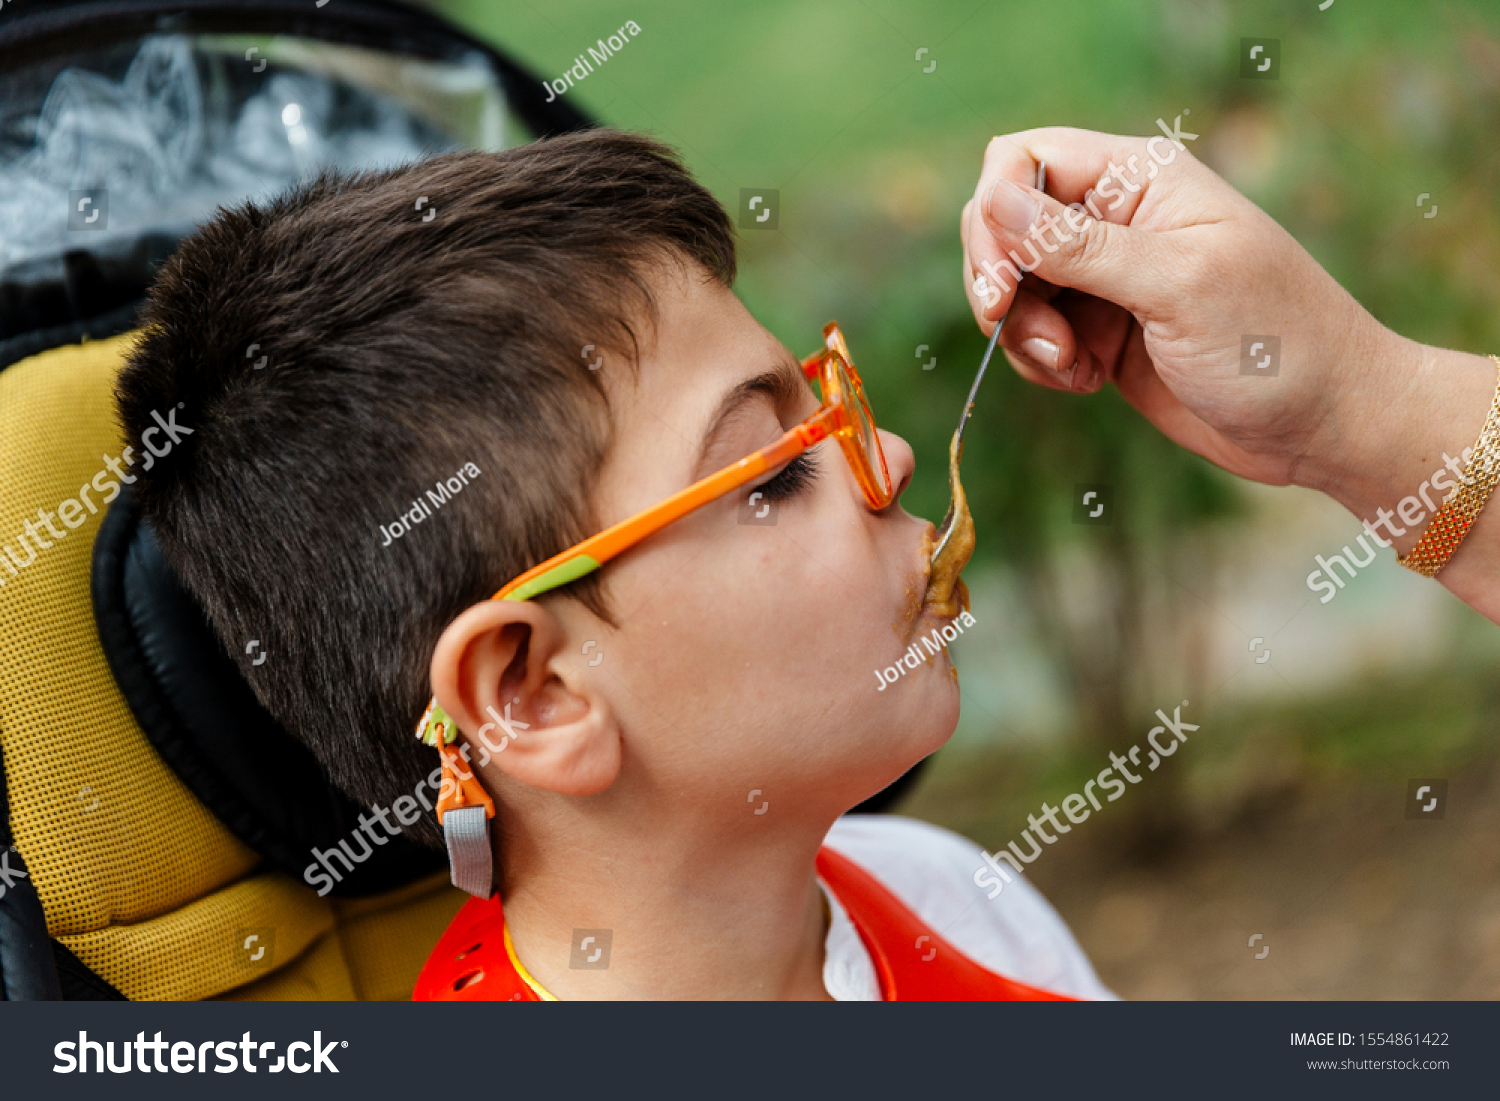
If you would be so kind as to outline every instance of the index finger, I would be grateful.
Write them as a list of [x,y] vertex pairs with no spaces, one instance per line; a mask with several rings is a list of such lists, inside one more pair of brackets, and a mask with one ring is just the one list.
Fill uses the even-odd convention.
[[[982,216],[996,182],[1002,177],[1024,187],[1033,187],[1038,163],[1048,164],[1047,193],[1065,204],[1080,204],[1092,218],[1128,225],[1161,165],[1177,157],[1177,142],[1154,159],[1148,155],[1150,142],[1168,143],[1169,139],[1159,134],[1151,138],[1135,138],[1064,127],[1051,127],[998,136],[988,144],[969,217],[964,220],[963,241],[972,266],[967,274],[981,327],[1005,314],[1017,289],[999,273],[1020,265],[1018,258],[1004,256]],[[1114,186],[1111,180],[1133,181]]]
[[1012,182],[1030,187],[1037,162],[1045,161],[1048,165],[1048,193],[1063,203],[1082,202],[1106,174],[1127,172],[1130,158],[1135,157],[1138,164],[1146,152],[1147,138],[1122,136],[1064,127],[1049,127],[996,136],[987,146],[975,195],[976,203],[981,205],[994,180],[1001,175]]

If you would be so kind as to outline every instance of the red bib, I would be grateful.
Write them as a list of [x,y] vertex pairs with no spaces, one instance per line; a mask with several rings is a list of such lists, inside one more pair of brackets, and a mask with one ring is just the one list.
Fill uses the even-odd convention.
[[[1065,996],[1017,982],[982,967],[955,948],[869,873],[843,855],[824,846],[815,861],[820,876],[845,909],[874,962],[884,1001],[1073,1000]],[[461,908],[430,955],[414,987],[413,1000],[543,1000],[522,975],[507,952],[503,909],[498,894],[488,899],[473,898]]]

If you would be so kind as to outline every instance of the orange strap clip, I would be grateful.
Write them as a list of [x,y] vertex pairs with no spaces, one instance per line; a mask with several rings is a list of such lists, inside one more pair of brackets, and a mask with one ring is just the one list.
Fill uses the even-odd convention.
[[486,819],[495,817],[495,809],[493,801],[472,770],[466,768],[457,744],[447,744],[440,736],[437,740],[442,763],[442,783],[440,787],[440,797],[436,806],[436,813],[440,826],[447,811],[482,805]]

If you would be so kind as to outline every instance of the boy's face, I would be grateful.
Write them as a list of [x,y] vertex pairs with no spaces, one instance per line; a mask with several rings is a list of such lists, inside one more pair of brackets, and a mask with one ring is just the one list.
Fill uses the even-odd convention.
[[[606,567],[602,578],[619,630],[611,629],[573,601],[547,603],[577,641],[575,667],[610,703],[625,742],[619,783],[644,783],[683,812],[754,825],[773,815],[826,819],[879,790],[948,739],[960,711],[957,681],[945,652],[905,673],[882,691],[875,672],[893,665],[916,639],[949,622],[922,605],[928,568],[922,537],[932,527],[894,503],[879,514],[870,510],[837,442],[827,441],[810,451],[808,478],[775,471],[674,523]],[[819,407],[795,357],[755,320],[731,291],[695,271],[658,277],[659,318],[653,342],[648,332],[639,369],[605,375],[613,428],[610,453],[595,489],[601,524],[614,524],[768,444]],[[914,456],[905,441],[883,430],[881,440],[898,496],[911,477]],[[807,334],[809,350],[820,343],[815,330]]]

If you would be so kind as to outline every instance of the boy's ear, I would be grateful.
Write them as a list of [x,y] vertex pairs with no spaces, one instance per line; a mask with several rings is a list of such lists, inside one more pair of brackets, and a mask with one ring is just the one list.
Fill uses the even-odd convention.
[[446,627],[435,649],[431,665],[431,681],[436,700],[457,725],[468,748],[467,758],[485,771],[495,768],[530,786],[566,795],[586,795],[605,790],[619,774],[622,756],[619,726],[605,697],[586,679],[587,663],[567,661],[571,651],[566,631],[555,615],[535,602],[488,600],[470,607]]

